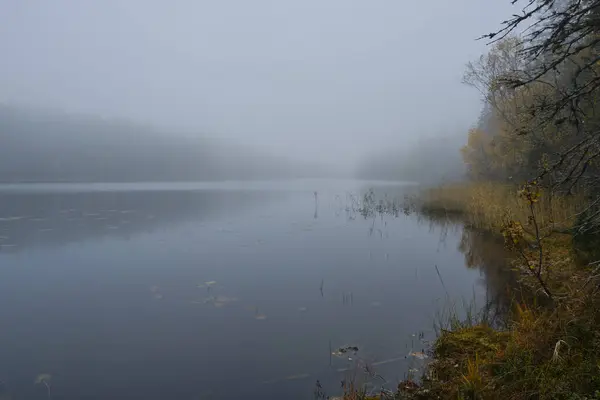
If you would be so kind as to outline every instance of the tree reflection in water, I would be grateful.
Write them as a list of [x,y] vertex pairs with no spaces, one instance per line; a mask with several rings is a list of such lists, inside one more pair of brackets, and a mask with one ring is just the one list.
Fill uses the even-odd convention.
[[482,276],[482,283],[485,288],[485,297],[484,304],[477,304],[473,305],[480,314],[485,316],[490,323],[497,325],[503,325],[512,308],[513,302],[531,302],[535,294],[520,283],[518,275],[511,267],[511,255],[505,247],[503,237],[484,231],[471,228],[465,225],[463,220],[459,215],[442,213],[426,214],[419,212],[414,199],[415,191],[390,194],[385,191],[373,189],[368,189],[359,197],[350,197],[350,206],[346,206],[346,212],[353,217],[360,216],[374,219],[384,216],[398,217],[402,215],[414,215],[420,223],[429,225],[431,231],[439,231],[440,245],[444,245],[449,232],[456,233],[460,232],[461,238],[457,249],[464,254],[465,266],[479,270]]
[[464,255],[465,267],[478,269],[482,275],[482,283],[485,288],[485,303],[480,311],[492,324],[501,325],[505,323],[507,315],[512,311],[514,302],[532,301],[535,294],[520,282],[518,273],[514,271],[511,265],[512,256],[505,246],[503,237],[486,231],[476,229],[466,226],[458,216],[443,216],[419,215],[420,220],[425,221],[441,230],[440,240],[444,242],[449,230],[461,230],[461,238],[457,249]]

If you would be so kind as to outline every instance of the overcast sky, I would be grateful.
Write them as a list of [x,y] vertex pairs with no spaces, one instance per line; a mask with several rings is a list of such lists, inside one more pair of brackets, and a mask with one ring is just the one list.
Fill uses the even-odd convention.
[[460,83],[465,63],[485,51],[486,42],[474,40],[480,35],[489,32],[515,11],[506,0],[121,0],[0,0],[0,101],[15,104],[55,107],[66,111],[125,118],[166,127],[263,145],[288,154],[302,154],[311,158],[332,157],[353,160],[366,150],[423,136],[463,130],[476,120],[480,107],[478,93]]

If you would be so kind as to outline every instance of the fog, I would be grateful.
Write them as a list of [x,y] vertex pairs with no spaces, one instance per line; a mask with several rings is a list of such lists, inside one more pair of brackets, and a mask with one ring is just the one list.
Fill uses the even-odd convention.
[[391,148],[368,154],[362,161],[358,162],[355,172],[356,177],[364,179],[379,179],[397,181],[413,181],[429,186],[444,184],[460,181],[466,178],[466,170],[459,150],[464,144],[465,139],[464,132],[447,131],[444,135],[429,137],[422,137],[417,143],[406,146],[392,146]]
[[[513,13],[509,1],[475,0],[433,1],[381,0],[373,2],[355,0],[251,1],[215,1],[107,0],[92,2],[57,0],[49,1],[5,0],[0,15],[0,86],[0,103],[20,109],[43,108],[65,116],[85,114],[91,118],[120,119],[136,126],[130,140],[146,135],[163,136],[185,148],[191,139],[216,140],[292,160],[331,166],[351,174],[370,156],[377,158],[383,149],[393,148],[405,152],[431,138],[465,132],[476,119],[481,107],[478,93],[460,83],[465,63],[484,52],[487,43],[475,39],[501,23],[501,17]],[[92,135],[104,136],[115,125],[101,125]],[[47,141],[43,127],[32,142]],[[78,144],[92,149],[89,141]]]

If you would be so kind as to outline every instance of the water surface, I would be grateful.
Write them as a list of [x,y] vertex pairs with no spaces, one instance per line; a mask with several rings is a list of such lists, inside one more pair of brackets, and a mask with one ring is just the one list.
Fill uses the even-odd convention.
[[[15,399],[46,399],[46,388],[33,382],[39,373],[51,374],[52,399],[238,399],[241,395],[293,399],[311,398],[317,379],[330,394],[335,394],[347,373],[368,362],[385,381],[375,377],[373,384],[393,389],[410,368],[420,369],[420,361],[408,354],[426,348],[420,336],[431,338],[435,317],[450,295],[453,300],[480,297],[487,291],[486,274],[465,265],[465,254],[476,265],[460,224],[440,228],[411,215],[364,217],[351,210],[352,196],[360,196],[371,187],[397,195],[412,189],[410,185],[397,183],[337,181],[298,181],[290,182],[167,184],[0,185],[0,366],[0,392]],[[329,351],[345,345],[359,346],[359,353],[335,357]],[[438,266],[448,293],[442,287],[434,266]]]

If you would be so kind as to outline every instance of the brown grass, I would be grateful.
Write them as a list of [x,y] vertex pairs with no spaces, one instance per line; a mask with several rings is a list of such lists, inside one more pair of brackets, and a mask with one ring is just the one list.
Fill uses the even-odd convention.
[[[468,224],[476,228],[499,232],[506,220],[527,221],[530,213],[528,204],[519,198],[517,186],[489,183],[466,183],[444,186],[427,190],[421,196],[419,205],[422,212],[432,215],[446,214],[451,215],[461,214]],[[544,226],[552,225],[555,229],[564,230],[571,227],[575,216],[585,208],[585,200],[583,196],[549,196],[542,191],[540,201],[536,202],[535,209],[539,223]]]
[[[421,209],[429,215],[459,215],[468,224],[476,228],[498,233],[503,232],[510,220],[524,231],[535,232],[538,227],[542,234],[524,233],[525,246],[520,254],[515,253],[513,267],[517,267],[530,257],[529,253],[543,255],[543,277],[554,294],[553,301],[541,308],[538,303],[528,304],[514,301],[514,311],[509,317],[506,330],[501,332],[482,324],[458,324],[456,329],[442,332],[435,344],[435,361],[431,367],[431,374],[425,385],[435,397],[447,399],[600,399],[600,266],[577,262],[577,255],[569,229],[575,224],[577,214],[585,208],[585,196],[553,197],[541,190],[532,202],[520,196],[516,187],[486,183],[445,186],[422,194]],[[519,269],[523,271],[526,280],[528,270],[522,264]]]

